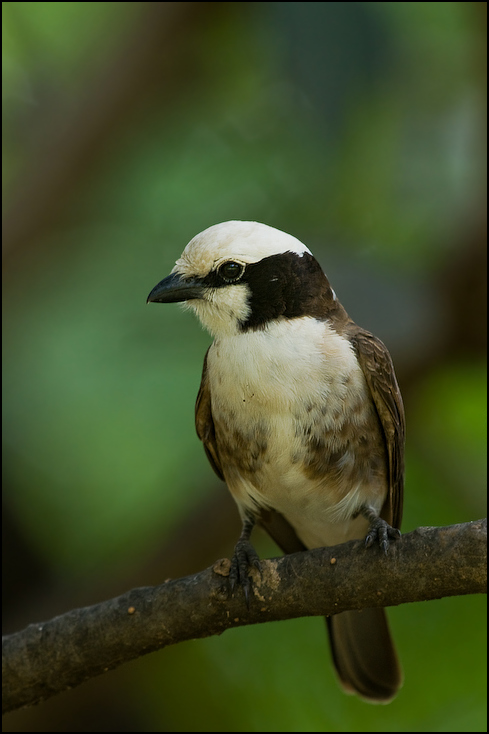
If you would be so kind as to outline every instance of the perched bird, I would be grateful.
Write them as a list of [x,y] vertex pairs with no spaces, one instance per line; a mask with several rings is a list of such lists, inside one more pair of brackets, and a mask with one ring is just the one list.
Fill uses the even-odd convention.
[[[367,546],[377,541],[386,552],[391,538],[399,536],[403,496],[404,409],[390,356],[383,342],[351,321],[310,250],[293,236],[258,222],[230,221],[212,226],[191,239],[171,273],[149,293],[148,303],[186,302],[215,339],[206,354],[196,406],[196,428],[215,473],[225,481],[239,508],[243,526],[232,561],[230,576],[232,587],[239,581],[249,599],[249,565],[258,565],[258,557],[249,539],[255,522],[263,526],[286,554],[365,538]],[[403,679],[383,608],[341,613],[327,619],[334,664],[344,690],[374,702],[387,702],[395,696]]]

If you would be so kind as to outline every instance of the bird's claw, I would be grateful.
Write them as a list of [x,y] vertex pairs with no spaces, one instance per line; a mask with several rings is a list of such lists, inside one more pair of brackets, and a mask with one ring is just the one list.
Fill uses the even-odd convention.
[[261,569],[259,557],[250,541],[240,539],[236,544],[231,562],[229,577],[231,592],[234,593],[236,587],[240,584],[243,589],[247,608],[249,608],[249,604],[252,582],[248,572],[250,566],[256,568],[259,572]]
[[402,535],[399,530],[390,526],[386,521],[379,517],[372,520],[365,541],[365,547],[371,547],[376,541],[380,546],[386,555],[390,545],[390,541],[398,538]]

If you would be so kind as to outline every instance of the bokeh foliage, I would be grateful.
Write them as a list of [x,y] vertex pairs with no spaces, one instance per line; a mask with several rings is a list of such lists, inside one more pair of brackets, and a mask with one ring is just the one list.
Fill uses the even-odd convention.
[[[478,248],[484,233],[484,3],[7,3],[3,4],[4,76],[4,192],[6,227],[4,277],[4,450],[6,537],[7,631],[78,604],[86,604],[175,573],[188,573],[231,551],[230,514],[210,529],[212,547],[200,552],[209,517],[209,498],[222,496],[193,430],[193,407],[208,338],[190,315],[175,307],[145,306],[146,294],[170,269],[188,240],[206,226],[232,218],[263,221],[298,236],[316,253],[351,316],[388,342],[406,399],[408,430],[405,529],[476,519],[485,513],[485,370]],[[235,630],[222,637],[188,643],[142,659],[33,710],[8,716],[9,731],[485,731],[484,607],[480,598],[460,598],[394,609],[389,613],[405,671],[405,687],[389,707],[373,707],[339,692],[326,652],[323,621],[314,619]],[[466,338],[454,317],[466,293],[475,300],[466,320],[476,337]],[[106,124],[101,118],[117,88],[131,84],[133,90]],[[262,554],[276,555],[274,544],[257,535]],[[202,516],[198,535],[188,534],[189,517]],[[144,66],[145,30],[154,55]],[[57,185],[61,156],[68,162]],[[89,126],[98,133],[84,139]]]

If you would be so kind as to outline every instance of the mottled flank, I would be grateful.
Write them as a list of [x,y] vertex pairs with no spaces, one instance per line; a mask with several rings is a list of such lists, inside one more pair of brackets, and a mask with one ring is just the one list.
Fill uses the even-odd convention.
[[234,470],[244,477],[250,478],[258,473],[266,460],[269,433],[264,422],[254,426],[252,430],[246,433],[236,428],[231,428],[224,422],[216,421],[218,439],[217,443],[219,454],[224,465],[229,468]]
[[295,435],[302,436],[304,472],[313,481],[329,476],[332,484],[338,485],[346,483],[352,487],[360,482],[385,486],[387,468],[380,424],[376,413],[371,403],[358,400],[349,403],[346,399],[342,410],[333,412],[333,426],[325,431],[324,418],[328,412],[327,406],[308,411],[312,421],[296,420]]

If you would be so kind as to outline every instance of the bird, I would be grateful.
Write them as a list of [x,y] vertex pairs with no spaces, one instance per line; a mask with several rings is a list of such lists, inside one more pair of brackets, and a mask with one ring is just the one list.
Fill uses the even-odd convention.
[[[231,590],[242,586],[248,604],[250,593],[249,566],[259,567],[259,559],[249,537],[255,524],[261,525],[286,554],[362,539],[367,547],[378,543],[385,553],[400,534],[403,501],[405,422],[403,404],[390,354],[382,341],[353,322],[339,301],[318,261],[300,239],[260,222],[231,220],[208,227],[189,242],[170,273],[149,292],[148,303],[180,303],[194,312],[214,339],[206,354],[195,408],[195,426],[209,461],[219,479],[224,480],[237,505],[242,522],[242,532],[236,544],[230,570]],[[344,691],[374,703],[387,703],[395,697],[404,679],[383,607],[343,612],[326,618],[334,667]]]

